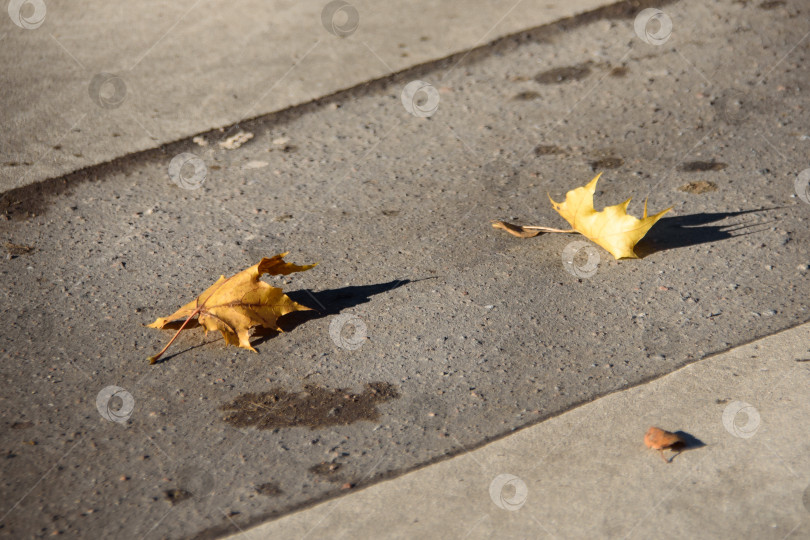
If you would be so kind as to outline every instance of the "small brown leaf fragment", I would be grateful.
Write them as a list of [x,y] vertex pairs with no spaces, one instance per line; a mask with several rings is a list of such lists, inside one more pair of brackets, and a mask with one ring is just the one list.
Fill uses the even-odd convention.
[[717,190],[717,186],[714,182],[708,181],[697,181],[693,182],[690,182],[678,188],[679,190],[687,193],[700,194],[708,192],[712,192]]
[[529,238],[541,234],[541,230],[528,230],[522,226],[516,225],[501,221],[496,221],[491,224],[495,228],[502,229],[517,237],[524,238]]
[[682,445],[684,442],[681,437],[674,433],[666,431],[656,427],[650,427],[644,437],[645,445],[650,448],[659,451],[663,460],[668,463],[670,462],[663,456],[663,450],[669,448],[671,449],[678,445]]
[[33,246],[11,243],[13,242],[5,242],[5,248],[8,254],[12,257],[14,257],[30,253],[34,248]]

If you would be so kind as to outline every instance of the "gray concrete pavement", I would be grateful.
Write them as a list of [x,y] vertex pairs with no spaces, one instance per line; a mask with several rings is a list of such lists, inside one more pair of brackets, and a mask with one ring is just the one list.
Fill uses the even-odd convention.
[[[571,538],[722,538],[797,539],[810,537],[810,456],[807,439],[810,425],[810,325],[803,325],[688,366],[652,382],[607,396],[475,450],[228,537],[233,540],[268,538]],[[667,452],[668,464],[641,442],[650,425],[690,434],[690,448],[677,453]]]
[[9,13],[0,17],[0,67],[3,89],[0,99],[0,192],[16,188],[213,129],[226,126],[315,99],[403,69],[488,43],[496,38],[610,4],[608,0],[578,0],[552,3],[547,0],[438,2],[423,0],[382,4],[365,0],[345,2],[279,0],[224,2],[203,0],[123,2],[54,2],[10,0]]
[[[515,35],[467,56],[452,57],[240,125],[243,144],[221,147],[217,130],[0,196],[0,236],[3,240],[0,361],[1,535],[15,537],[64,536],[173,538],[222,536],[470,450],[613,392],[655,379],[706,356],[809,321],[807,293],[810,200],[805,187],[810,118],[806,103],[810,25],[802,2],[743,4],[729,0],[713,4],[688,1],[666,4],[639,28],[639,6],[627,4]],[[188,302],[218,278],[285,250],[294,264],[321,263],[309,271],[270,281],[316,311],[286,320],[283,333],[254,336],[255,352],[225,347],[220,337],[185,331],[159,365],[145,362],[170,336],[143,326]],[[639,216],[645,196],[651,211],[674,207],[639,246],[642,259],[617,261],[594,247],[565,262],[575,237],[554,234],[521,241],[491,227],[490,219],[562,226],[548,200],[589,181],[597,170],[605,170],[595,198],[599,207],[634,197],[629,212]],[[596,272],[581,263],[587,254],[598,258]]]

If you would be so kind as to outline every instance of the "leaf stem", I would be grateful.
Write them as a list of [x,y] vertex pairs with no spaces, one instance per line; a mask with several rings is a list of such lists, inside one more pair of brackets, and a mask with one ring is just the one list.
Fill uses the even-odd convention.
[[541,226],[519,226],[523,229],[528,230],[539,230],[545,232],[571,233],[578,232],[573,229],[569,229],[565,230]]
[[174,341],[187,324],[192,318],[200,313],[202,306],[198,306],[189,316],[180,327],[172,338],[160,352],[155,355],[148,358],[150,365],[156,363],[157,361],[165,352]]

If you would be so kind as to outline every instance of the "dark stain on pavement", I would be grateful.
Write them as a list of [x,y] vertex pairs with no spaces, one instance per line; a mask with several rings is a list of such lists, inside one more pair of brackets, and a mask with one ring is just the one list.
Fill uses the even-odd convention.
[[255,488],[256,493],[266,496],[273,497],[281,495],[283,492],[277,484],[272,482],[267,482],[257,485]]
[[343,478],[339,471],[342,466],[340,463],[332,462],[322,462],[309,468],[309,471],[317,476],[325,479],[331,482],[342,482]]
[[584,63],[571,66],[553,68],[538,74],[534,77],[535,81],[541,84],[561,84],[572,81],[578,81],[583,79],[590,75],[591,71],[588,63]]
[[725,163],[713,161],[692,161],[683,163],[679,166],[679,170],[683,172],[694,172],[717,171],[725,169],[728,165]]
[[393,385],[385,382],[374,382],[367,385],[363,392],[356,394],[342,388],[330,389],[312,385],[306,386],[302,392],[291,392],[281,389],[274,389],[266,392],[242,394],[234,400],[221,406],[221,410],[230,411],[222,420],[236,427],[254,427],[258,429],[274,429],[305,426],[314,429],[332,426],[352,424],[359,421],[375,421],[381,417],[377,405],[401,396]]
[[766,1],[759,4],[758,8],[764,10],[771,10],[785,5],[785,0],[773,0],[771,1]]
[[624,160],[622,158],[615,156],[610,156],[602,158],[590,162],[590,165],[593,171],[608,169],[616,169],[620,167],[624,164]]
[[193,497],[193,494],[183,489],[179,488],[172,489],[164,490],[164,495],[167,501],[174,505]]
[[559,154],[563,154],[566,152],[558,146],[554,145],[538,145],[534,150],[534,154],[538,156]]
[[609,73],[610,76],[620,78],[625,77],[629,71],[629,67],[624,66],[613,67]]
[[537,99],[541,96],[539,93],[532,91],[525,91],[516,95],[511,99],[514,101],[529,101]]

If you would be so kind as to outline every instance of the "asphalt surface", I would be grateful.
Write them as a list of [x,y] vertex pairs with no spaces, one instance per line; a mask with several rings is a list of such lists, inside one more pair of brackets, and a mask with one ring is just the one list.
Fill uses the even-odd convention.
[[[802,188],[810,136],[806,89],[809,22],[802,3],[692,2],[662,5],[672,24],[671,35],[635,33],[636,7],[609,10],[518,34],[472,54],[457,56],[242,125],[244,144],[218,145],[234,133],[214,131],[186,140],[4,195],[6,257],[0,267],[6,287],[2,304],[3,463],[1,535],[208,537],[224,534],[471,449],[613,391],[655,378],[709,354],[807,321],[808,199]],[[285,250],[291,262],[319,267],[272,281],[317,313],[290,319],[283,334],[254,338],[258,354],[225,346],[221,338],[194,330],[182,333],[161,364],[146,362],[171,336],[143,326],[187,303],[218,278]],[[646,196],[651,212],[673,206],[638,249],[642,259],[615,261],[601,249],[596,272],[576,257],[573,274],[562,258],[574,236],[549,235],[519,240],[490,227],[490,219],[563,227],[547,200],[588,182],[597,170],[605,170],[596,193],[597,208],[633,197],[629,212],[640,216]],[[432,85],[403,103],[403,90],[418,79]],[[288,413],[266,421],[268,404],[280,403]],[[198,156],[183,167],[171,161],[184,152]]]

